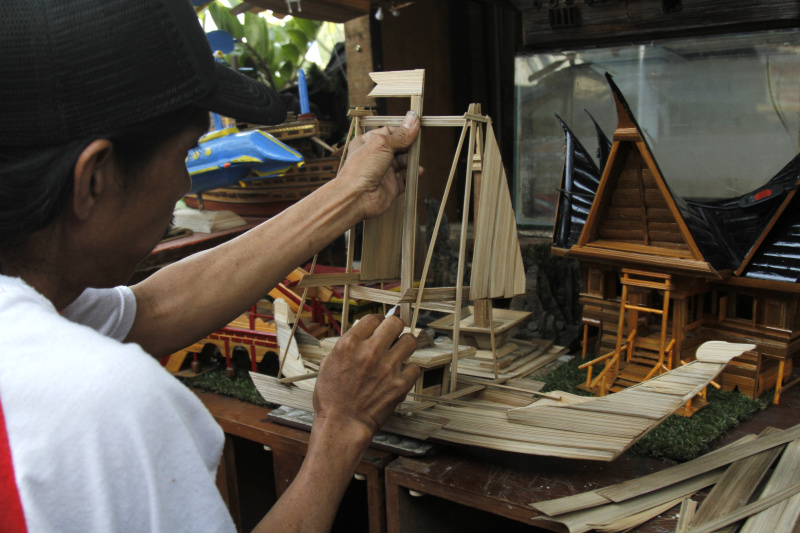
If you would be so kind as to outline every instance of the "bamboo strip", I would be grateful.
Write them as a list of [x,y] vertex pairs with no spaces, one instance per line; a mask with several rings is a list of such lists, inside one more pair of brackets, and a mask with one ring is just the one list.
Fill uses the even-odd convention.
[[704,473],[676,484],[657,491],[645,494],[621,503],[610,503],[579,511],[572,512],[549,518],[551,520],[563,524],[572,533],[583,533],[596,529],[600,529],[600,526],[622,520],[633,515],[670,503],[670,508],[700,490],[715,483],[722,474],[723,469],[718,469],[713,471]]
[[[425,279],[426,272],[424,271],[419,285],[424,289],[421,299],[418,301],[417,299],[420,293],[420,288],[415,288],[409,289],[399,298],[398,303],[406,303],[415,302],[418,304],[422,302],[435,302],[442,301],[451,303],[455,300],[456,294],[456,287],[443,287],[425,288],[422,281]],[[466,300],[470,299],[468,288],[462,289],[462,300]]]
[[606,524],[593,524],[593,528],[599,532],[616,532],[627,531],[667,511],[673,507],[681,503],[681,499],[676,499],[643,511],[637,512],[632,514],[610,522]]
[[[279,369],[277,375],[280,380],[281,374],[283,370],[291,342],[287,342],[283,356],[280,361]],[[290,339],[294,339],[295,332],[300,321],[300,317],[298,315],[292,325],[291,332],[289,336]],[[308,293],[308,286],[303,291],[300,301],[300,310],[304,306]],[[316,253],[313,258],[309,273],[309,275],[313,275],[314,270],[318,256]],[[299,355],[299,349],[298,351],[298,357]]]
[[[345,334],[348,328],[349,318],[350,296],[350,284],[344,285],[341,322],[340,326],[341,334]],[[348,231],[346,269],[346,273],[353,273],[353,261],[354,257],[356,228],[352,226]],[[351,122],[351,130],[356,136],[361,135],[360,116],[356,115]],[[345,161],[351,137],[349,133],[342,156],[342,161]],[[340,169],[345,165],[340,164]]]
[[[417,197],[419,170],[419,162],[422,133],[421,130],[408,152],[407,157],[405,203],[405,212],[402,222],[403,231],[401,249],[401,293],[404,293],[413,286],[415,261],[415,247],[417,227]],[[422,90],[411,98],[411,108],[420,118],[423,114]],[[411,322],[411,309],[409,304],[401,304],[401,315],[404,325],[408,326]]]
[[698,349],[696,355],[696,359],[702,362],[727,364],[735,357],[737,357],[748,351],[754,350],[757,345],[744,343],[742,344],[732,343],[721,341],[709,341],[702,344]]
[[[564,514],[582,510],[599,505],[603,505],[614,502],[602,493],[603,489],[596,489],[596,490],[542,502],[537,502],[529,504],[533,508],[538,511],[550,516],[558,516]],[[705,457],[713,456],[722,453],[731,448],[740,446],[748,442],[752,442],[756,439],[755,435],[748,435],[725,447],[709,453]],[[636,479],[646,486],[650,479],[659,472]],[[617,484],[607,488],[617,487],[622,484]],[[698,460],[696,459],[684,464],[689,464]],[[644,495],[647,491],[642,492]]]
[[[421,277],[419,286],[415,300],[416,305],[410,325],[412,333],[416,327],[420,304],[423,300],[423,291],[439,230],[445,209],[446,204],[456,171],[459,158],[463,145],[467,130],[467,123],[465,123],[460,136],[451,168],[433,230],[430,238],[430,242]],[[406,297],[408,293],[404,292],[403,296]],[[449,296],[447,300],[453,300]]]
[[[449,391],[455,390],[458,371],[458,355],[455,347],[458,345],[460,337],[459,333],[461,316],[463,281],[465,266],[466,243],[469,206],[469,202],[471,191],[472,173],[471,166],[467,164],[464,198],[462,214],[463,214],[462,227],[459,246],[459,255],[457,271],[457,284],[453,330],[453,359],[451,363],[451,371]],[[475,131],[477,127],[474,122],[470,122],[470,134],[467,157],[470,161],[475,148]],[[470,109],[474,108],[470,105]]]
[[708,454],[697,459],[648,476],[646,481],[642,481],[643,478],[627,482],[611,487],[600,489],[600,493],[604,496],[615,501],[621,501],[674,483],[689,476],[709,471],[732,462],[765,450],[788,442],[800,438],[800,424],[782,431],[735,447],[727,447],[721,450],[720,453]]
[[[728,467],[725,473],[703,501],[690,524],[695,527],[729,513],[741,506],[746,504],[775,460],[783,450],[784,446],[777,446],[768,450],[734,462]],[[777,432],[776,428],[766,428],[759,436],[765,436]],[[767,531],[763,529],[757,529],[753,531]]]
[[384,303],[391,305],[398,305],[400,296],[399,292],[378,289],[374,288],[355,285],[350,287],[350,296],[355,299],[365,299],[373,302]]
[[483,447],[496,450],[545,456],[551,456],[591,460],[610,461],[616,456],[614,453],[597,450],[570,448],[565,446],[541,444],[508,440],[504,438],[499,438],[488,436],[481,436],[463,433],[446,428],[442,428],[433,436],[452,443]]
[[412,393],[407,393],[407,396],[418,399],[424,400],[435,403],[440,403],[468,407],[472,409],[485,409],[493,411],[505,412],[508,408],[499,406],[478,403],[442,397],[433,397]]
[[564,429],[534,428],[522,425],[512,425],[508,424],[503,413],[496,413],[492,411],[480,411],[469,408],[451,407],[440,405],[432,412],[451,418],[445,429],[482,436],[488,436],[532,443],[564,446],[579,449],[591,449],[617,453],[629,443],[629,439],[612,436],[603,436],[580,433]]
[[566,408],[551,406],[538,407],[535,402],[532,406],[509,410],[507,414],[509,421],[527,425],[569,430],[591,434],[611,436],[619,436],[627,438],[634,438],[649,430],[652,425],[647,419],[629,417],[612,414],[589,414]]
[[710,533],[750,516],[763,511],[792,497],[800,493],[800,483],[797,483],[787,488],[780,491],[769,496],[763,497],[756,501],[738,509],[730,514],[698,527],[688,529],[690,533]]
[[480,390],[484,387],[481,386],[471,386],[443,395],[438,398],[434,398],[424,397],[427,401],[420,403],[415,403],[403,406],[395,412],[398,414],[405,416],[416,412],[433,407],[438,403],[434,400],[453,400],[471,394]]
[[[800,514],[800,496],[795,496],[750,517],[741,528],[741,533],[757,533],[767,531],[789,531],[797,521]],[[785,450],[772,475],[765,485],[761,494],[761,498],[774,494],[780,490],[788,487],[797,479],[800,472],[800,441],[796,440],[787,445]]]
[[[482,384],[485,386],[491,388],[496,388],[504,390],[514,391],[546,398],[557,401],[561,401],[561,398],[557,395],[539,392],[535,390],[527,389],[499,384],[500,383],[494,383],[488,382]],[[460,381],[477,384],[483,382],[468,378],[460,378]]]
[[349,284],[357,284],[359,281],[359,272],[353,272],[351,273],[341,273],[305,274],[296,286],[299,288],[306,288],[328,286],[339,286]]
[[679,517],[675,532],[676,533],[686,533],[690,524],[694,518],[697,506],[697,502],[696,502],[690,498],[685,498],[681,504],[679,512]]
[[[373,72],[369,73],[370,78],[377,84],[367,96],[374,97],[423,96],[425,69],[417,69],[415,70],[379,72]],[[420,111],[419,116],[422,116]]]
[[282,378],[278,378],[278,382],[282,384],[288,384],[306,380],[318,377],[319,372],[313,372],[309,373],[295,376]]
[[[421,118],[421,127],[463,127],[468,120],[465,116],[426,116]],[[406,117],[402,116],[370,116],[362,118],[362,124],[366,127],[382,127],[387,126],[396,127],[401,126]]]
[[[295,336],[291,334],[292,328],[288,327],[290,323],[295,324],[300,320],[294,317],[288,304],[283,298],[279,298],[274,301],[275,324],[279,349],[284,346],[283,356],[280,360],[280,366],[279,371],[284,371],[288,377],[303,375],[307,373],[300,356],[299,348]],[[307,391],[313,391],[315,384],[315,380],[299,381],[296,386]]]

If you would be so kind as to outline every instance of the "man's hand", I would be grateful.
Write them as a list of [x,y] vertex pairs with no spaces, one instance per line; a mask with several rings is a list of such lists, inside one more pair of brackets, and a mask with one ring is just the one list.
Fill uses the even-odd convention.
[[370,218],[381,214],[389,208],[396,197],[405,191],[405,175],[408,158],[405,152],[418,136],[420,129],[420,121],[415,112],[409,111],[402,126],[398,127],[385,127],[370,131],[353,140],[348,151],[348,156],[340,174],[340,179],[346,179],[348,185],[352,186],[359,198],[358,203],[362,219]]
[[407,334],[397,337],[403,330],[403,322],[395,316],[386,318],[376,315],[368,315],[357,322],[337,343],[334,349],[322,362],[314,393],[315,426],[318,422],[348,431],[358,431],[358,437],[367,437],[367,444],[373,433],[383,425],[396,406],[410,389],[420,375],[420,368],[415,364],[404,364],[418,345],[413,335]]

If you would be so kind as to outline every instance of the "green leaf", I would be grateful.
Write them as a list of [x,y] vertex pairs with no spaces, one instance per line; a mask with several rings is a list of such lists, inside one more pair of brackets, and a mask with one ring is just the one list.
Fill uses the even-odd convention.
[[216,1],[208,6],[208,10],[217,28],[228,32],[237,39],[240,39],[245,36],[244,28],[235,15],[231,14],[228,8]]
[[289,38],[289,41],[296,46],[299,50],[306,51],[308,50],[310,44],[304,32],[294,29],[287,29],[287,33]]
[[281,45],[281,50],[286,60],[294,64],[298,64],[302,58],[304,54],[297,46],[292,43]]
[[271,46],[271,42],[269,28],[266,20],[250,12],[246,12],[244,27],[248,43],[255,52],[257,54],[265,60],[269,54]]
[[308,41],[312,41],[314,40],[319,29],[322,24],[322,22],[305,19],[297,18],[293,18],[294,25],[298,29],[303,32],[305,36]]
[[278,71],[280,74],[280,84],[282,84],[281,89],[293,81],[296,70],[295,65],[291,62],[287,61],[282,64]]

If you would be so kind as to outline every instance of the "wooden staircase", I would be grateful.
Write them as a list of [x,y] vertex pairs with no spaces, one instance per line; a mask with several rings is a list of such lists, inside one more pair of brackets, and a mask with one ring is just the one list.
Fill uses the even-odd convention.
[[[672,369],[672,356],[671,351],[674,341],[668,333],[670,296],[672,288],[671,275],[628,269],[623,269],[621,278],[622,290],[615,350],[583,365],[579,368],[589,368],[586,383],[579,387],[602,397],[608,392],[616,392],[661,374]],[[663,292],[662,307],[648,307],[630,299],[630,287]],[[596,378],[592,379],[592,366],[603,361],[605,365]],[[647,325],[641,327],[642,322]]]

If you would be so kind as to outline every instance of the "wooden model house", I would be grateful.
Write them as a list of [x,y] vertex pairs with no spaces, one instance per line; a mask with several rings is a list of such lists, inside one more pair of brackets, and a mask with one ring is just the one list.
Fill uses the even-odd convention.
[[596,349],[586,388],[600,395],[637,383],[692,360],[699,345],[709,340],[755,343],[757,348],[734,360],[717,380],[722,387],[755,397],[776,386],[775,404],[782,390],[789,386],[793,358],[800,349],[800,201],[795,192],[800,183],[800,155],[763,186],[739,198],[699,203],[672,194],[626,101],[611,77],[607,75],[617,105],[618,125],[611,143],[597,127],[601,170],[564,123],[567,151],[553,241],[553,254],[579,259],[582,265],[583,357],[592,343]]

